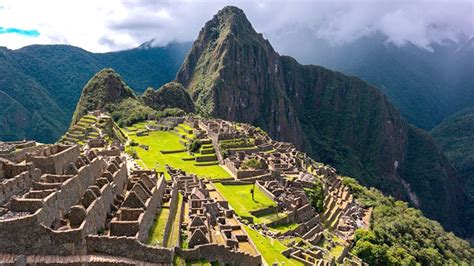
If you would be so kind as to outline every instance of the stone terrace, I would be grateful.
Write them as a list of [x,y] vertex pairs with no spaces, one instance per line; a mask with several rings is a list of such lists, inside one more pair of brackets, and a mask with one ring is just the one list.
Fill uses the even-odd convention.
[[[180,245],[192,249],[197,249],[204,248],[209,250],[213,247],[223,250],[232,257],[239,257],[239,261],[246,261],[252,264],[260,264],[261,258],[259,253],[233,212],[229,207],[227,202],[220,196],[216,196],[216,192],[209,182],[192,175],[188,175],[184,172],[167,167],[172,178],[173,186],[176,186],[184,196],[184,200],[181,207],[180,218],[180,232],[185,242]],[[217,256],[214,253],[213,257],[204,256],[211,260]]]
[[[119,139],[120,132],[113,132],[116,144],[101,141],[106,131],[97,126],[98,135],[86,133],[92,137],[80,145],[64,145],[72,141],[63,138],[62,144],[38,146],[34,143],[1,143],[0,170],[0,262],[8,264],[18,263],[45,264],[52,263],[69,264],[88,263],[137,264],[171,264],[175,255],[189,261],[202,259],[227,263],[255,265],[262,264],[262,256],[242,225],[244,223],[264,236],[273,238],[287,246],[282,255],[307,265],[327,265],[337,263],[360,265],[361,261],[348,253],[356,228],[367,228],[371,211],[362,208],[355,200],[333,168],[316,162],[290,144],[273,140],[264,132],[252,126],[215,119],[203,119],[190,116],[186,118],[162,118],[145,130],[171,130],[185,142],[191,141],[190,136],[201,140],[200,157],[212,156],[213,163],[220,163],[233,174],[233,180],[216,179],[212,181],[170,167],[166,168],[172,180],[166,181],[163,173],[152,170],[129,169],[134,160],[120,151],[126,141]],[[261,224],[256,224],[237,215],[212,182],[243,184],[252,184],[277,205],[248,212],[257,218],[276,212],[284,214]],[[307,193],[320,185],[324,193],[323,211],[317,211]],[[100,125],[100,113],[91,113],[84,122]],[[153,230],[162,230],[159,241],[149,244]],[[162,214],[165,223],[154,229]],[[75,136],[73,131],[66,138]]]

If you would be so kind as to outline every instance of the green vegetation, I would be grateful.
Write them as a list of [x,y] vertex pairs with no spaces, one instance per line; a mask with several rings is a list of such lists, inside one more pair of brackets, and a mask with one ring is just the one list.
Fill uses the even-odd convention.
[[161,208],[158,212],[153,225],[151,229],[150,228],[150,233],[148,241],[148,244],[155,245],[159,245],[164,246],[163,240],[165,229],[166,224],[169,218],[169,208]]
[[181,207],[183,200],[183,195],[180,193],[178,193],[177,210],[175,217],[170,217],[167,219],[173,219],[171,228],[170,229],[170,233],[169,238],[166,244],[166,246],[171,248],[172,247],[178,246],[180,234],[179,227],[180,227],[179,220],[181,213],[180,214]]
[[193,141],[189,143],[187,148],[188,150],[189,151],[193,153],[198,152],[201,147],[202,144],[200,140],[198,139],[194,139]]
[[253,158],[245,160],[242,164],[241,167],[241,168],[246,169],[261,169],[262,167],[262,163],[258,160],[254,158]]
[[280,263],[284,262],[286,266],[287,265],[304,265],[296,260],[286,258],[286,257],[280,253],[288,248],[276,239],[268,238],[262,235],[249,227],[244,225],[245,230],[256,246],[259,251],[262,255],[264,260],[270,265],[276,262]]
[[443,154],[440,148],[428,133],[414,127],[410,126],[408,132],[408,147],[405,161],[404,172],[405,175],[404,180],[410,184],[411,190],[415,193],[419,200],[423,212],[427,217],[441,222],[444,228],[457,234],[462,234],[463,230],[462,219],[456,219],[459,217],[465,217],[469,220],[469,216],[463,215],[463,209],[466,203],[464,191],[463,187],[460,187],[458,176]]
[[275,230],[275,231],[284,232],[291,230],[292,230],[298,227],[300,225],[297,223],[288,223],[286,224],[281,224],[273,226],[269,226],[269,228]]
[[[474,108],[470,108],[453,115],[444,121],[434,129],[433,128],[432,134],[439,144],[451,164],[460,176],[468,198],[465,210],[465,217],[474,217],[474,131]],[[466,219],[465,224],[466,231],[470,232],[474,232],[474,219]]]
[[145,104],[151,107],[156,110],[162,110],[168,108],[178,108],[183,110],[188,113],[194,111],[194,103],[185,89],[180,83],[174,82],[170,82],[163,85],[163,86],[156,90],[152,88],[148,88],[143,94],[141,98]]
[[[136,108],[135,100],[137,101],[136,97],[132,89],[127,86],[120,76],[113,69],[104,69],[95,74],[84,87],[72,118],[72,125],[76,124],[82,116],[86,115],[88,111],[103,109],[109,109],[110,107],[119,108],[114,105],[120,103],[127,98],[128,100],[125,107],[129,107]],[[114,118],[116,122],[118,121]]]
[[407,203],[383,196],[381,192],[373,188],[369,189],[359,185],[355,179],[344,177],[344,183],[349,186],[354,196],[366,207],[373,207],[370,230],[356,230],[355,245],[352,252],[371,265],[413,265],[418,262],[424,265],[442,265],[459,264],[470,265],[474,260],[474,251],[467,242],[458,238],[451,233],[445,232],[439,223],[426,218],[419,210],[409,207]]
[[[231,175],[219,165],[197,165],[195,161],[182,160],[191,156],[188,152],[184,151],[186,147],[178,141],[181,139],[175,133],[163,131],[151,131],[148,136],[144,136],[138,137],[133,131],[129,134],[129,138],[139,144],[146,145],[150,148],[147,150],[140,148],[136,148],[137,155],[147,168],[152,169],[154,168],[158,171],[166,172],[165,165],[167,164],[175,168],[181,169],[189,173],[195,174],[202,177],[217,178],[227,178]],[[144,123],[140,123],[128,128],[130,130],[138,130],[144,126]],[[175,152],[163,154],[161,151],[177,151]],[[168,174],[165,175],[169,178]]]
[[15,50],[1,49],[0,64],[0,73],[2,73],[0,99],[0,140],[6,140],[33,139],[43,143],[54,143],[69,128],[70,120],[80,96],[82,88],[93,75],[105,67],[111,67],[118,71],[132,88],[139,92],[143,92],[148,86],[153,85],[158,87],[174,78],[191,44],[187,43],[172,43],[165,47],[149,47],[145,49],[133,49],[124,51],[105,53],[91,53],[80,48],[66,45],[34,45]]
[[224,185],[220,183],[214,183],[215,187],[221,194],[229,203],[238,215],[244,217],[253,217],[255,223],[266,223],[281,217],[277,217],[278,214],[272,214],[265,216],[256,217],[251,215],[249,211],[252,211],[266,208],[272,206],[276,206],[276,203],[269,198],[262,192],[257,188],[254,189],[254,199],[252,199],[252,195],[251,191],[255,186],[251,184],[245,185]]
[[248,147],[253,147],[255,142],[255,140],[253,139],[241,138],[239,139],[223,140],[219,142],[221,149],[239,148]]
[[[203,29],[177,75],[177,80],[186,86],[195,102],[196,109],[199,114],[249,122],[264,129],[274,137],[283,138],[301,148],[310,156],[335,167],[339,173],[357,178],[363,185],[377,187],[385,193],[402,198],[410,198],[409,194],[401,180],[418,185],[411,187],[421,203],[420,207],[428,216],[441,222],[449,230],[462,234],[460,220],[472,218],[459,212],[464,204],[462,188],[454,179],[449,163],[441,163],[444,159],[442,153],[436,153],[436,143],[404,120],[397,109],[380,90],[358,78],[313,65],[301,65],[292,57],[278,55],[267,41],[253,29],[241,9],[229,7],[218,13]],[[263,66],[277,58],[276,72],[249,71],[249,66],[256,65]],[[257,85],[244,85],[237,73],[248,73],[245,79],[262,81]],[[222,156],[228,155],[225,150],[233,148],[232,144],[222,143]],[[241,104],[235,104],[234,95],[239,95]],[[421,137],[427,140],[419,146]],[[417,106],[418,101],[409,101]],[[413,162],[412,156],[420,159]],[[250,93],[259,90],[258,95]],[[396,175],[401,178],[388,178]]]
[[317,181],[312,189],[309,189],[305,188],[305,193],[309,200],[311,205],[312,206],[320,213],[324,212],[324,207],[323,209],[324,201],[324,191],[322,182],[318,179],[317,180]]

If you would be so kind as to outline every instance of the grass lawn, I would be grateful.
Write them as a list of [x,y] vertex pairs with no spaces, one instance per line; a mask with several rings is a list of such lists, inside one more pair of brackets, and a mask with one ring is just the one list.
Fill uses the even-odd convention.
[[269,228],[279,232],[285,232],[289,230],[292,230],[298,227],[300,225],[296,223],[290,223],[286,224],[282,224],[274,226],[272,226]]
[[254,187],[252,184],[246,185],[224,185],[220,183],[214,183],[215,187],[228,202],[239,216],[250,216],[254,217],[254,221],[257,223],[267,222],[273,219],[270,218],[277,216],[275,214],[271,214],[266,216],[256,217],[251,215],[249,211],[262,209],[271,206],[276,206],[276,203],[268,197],[255,186],[255,200],[253,200],[250,191]]
[[[138,156],[145,166],[150,169],[154,168],[158,171],[165,172],[165,165],[167,164],[175,168],[179,168],[191,174],[195,174],[202,177],[219,178],[226,178],[231,177],[229,173],[223,169],[220,165],[206,165],[196,166],[194,161],[184,161],[181,159],[190,157],[189,153],[185,152],[179,152],[175,153],[163,154],[159,151],[164,150],[180,150],[185,148],[179,141],[179,137],[172,132],[160,131],[153,131],[147,136],[139,137],[133,134],[129,134],[130,139],[140,144],[148,145],[149,149],[147,150],[141,148],[137,146],[133,147],[136,151]],[[165,177],[169,179],[169,175],[165,173]]]
[[304,265],[298,261],[291,259],[286,258],[286,257],[280,253],[288,248],[276,239],[268,238],[255,231],[247,226],[244,226],[247,233],[254,243],[268,265],[271,265],[276,262],[280,265],[283,261],[287,265]]
[[153,245],[157,245],[164,246],[163,244],[163,240],[165,228],[167,221],[169,217],[169,209],[167,208],[163,208],[161,209],[160,209],[157,215],[156,220],[151,229],[150,230],[150,235],[148,241],[149,244]]
[[170,234],[168,242],[166,246],[171,248],[177,246],[178,246],[180,234],[179,226],[180,228],[179,219],[180,215],[181,205],[183,201],[183,195],[180,193],[178,193],[177,211],[175,217],[170,217],[170,219],[174,219],[170,230]]

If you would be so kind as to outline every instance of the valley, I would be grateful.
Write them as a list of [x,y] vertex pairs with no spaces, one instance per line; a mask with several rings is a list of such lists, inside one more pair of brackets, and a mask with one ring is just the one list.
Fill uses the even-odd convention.
[[[0,265],[426,265],[472,265],[474,261],[473,236],[474,194],[472,173],[473,111],[468,108],[443,120],[448,115],[471,105],[469,70],[472,38],[455,45],[434,47],[431,55],[419,47],[389,45],[379,33],[349,45],[341,51],[318,44],[327,55],[315,54],[337,69],[359,75],[368,81],[320,66],[302,64],[290,56],[280,55],[263,35],[256,31],[242,9],[227,5],[205,23],[193,43],[172,42],[164,47],[154,47],[151,41],[131,50],[99,54],[66,45],[34,45],[15,50],[0,47],[0,125]],[[460,94],[455,97],[446,92],[452,78],[456,81],[452,88]]]

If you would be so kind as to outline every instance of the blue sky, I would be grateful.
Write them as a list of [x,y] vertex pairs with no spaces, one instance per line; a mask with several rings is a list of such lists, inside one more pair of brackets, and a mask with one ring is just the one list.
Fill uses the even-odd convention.
[[[0,26],[0,34],[15,34],[22,35],[28,37],[39,37],[40,35],[39,31],[37,30],[29,30],[14,28],[4,28]],[[0,9],[2,8],[0,5]]]
[[301,44],[301,40],[316,41],[321,38],[335,44],[346,43],[377,32],[385,33],[394,44],[402,45],[409,41],[426,48],[431,42],[439,42],[446,38],[455,39],[461,32],[470,36],[474,35],[474,0],[290,0],[132,0],[4,0],[0,0],[0,45],[13,49],[33,44],[69,44],[96,52],[105,52],[132,48],[154,38],[157,45],[164,45],[172,41],[193,41],[201,28],[217,11],[227,5],[234,5],[243,9],[254,27],[273,43],[277,49],[285,45],[296,50]]

